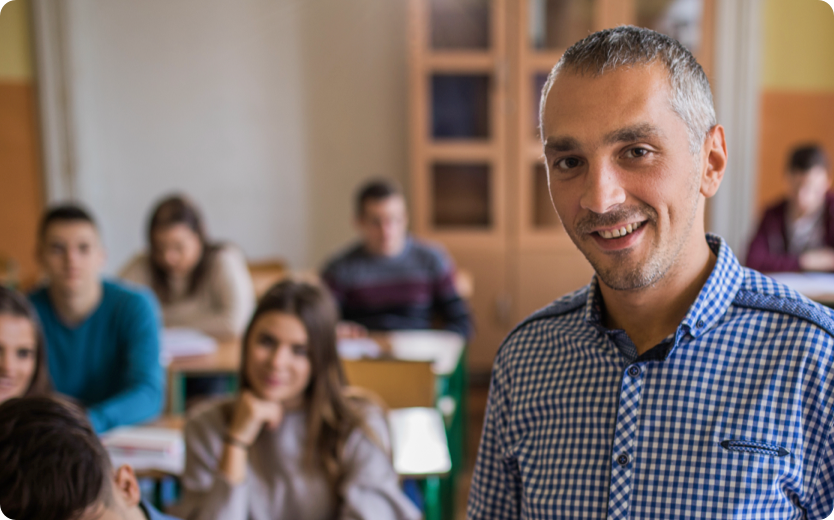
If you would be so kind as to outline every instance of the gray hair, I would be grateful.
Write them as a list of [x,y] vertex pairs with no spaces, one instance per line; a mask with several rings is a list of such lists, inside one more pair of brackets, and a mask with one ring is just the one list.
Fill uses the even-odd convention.
[[648,65],[660,60],[666,68],[671,86],[671,107],[688,127],[691,154],[696,154],[700,149],[709,130],[716,125],[716,116],[708,78],[692,54],[677,40],[652,30],[630,26],[621,26],[594,33],[571,46],[553,68],[543,88],[540,104],[540,121],[543,121],[546,98],[559,72],[565,70],[596,76],[624,67]]

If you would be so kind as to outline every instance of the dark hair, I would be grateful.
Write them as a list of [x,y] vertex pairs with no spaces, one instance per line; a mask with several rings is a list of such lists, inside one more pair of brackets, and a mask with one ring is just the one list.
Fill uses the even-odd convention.
[[179,224],[185,225],[198,236],[202,247],[202,253],[200,259],[192,271],[188,288],[188,295],[194,295],[206,280],[211,262],[220,246],[208,242],[201,214],[196,206],[184,196],[174,195],[165,198],[157,204],[152,214],[147,230],[147,238],[150,252],[149,259],[151,274],[151,285],[158,298],[165,303],[171,299],[168,275],[162,266],[157,263],[153,235],[157,231]]
[[376,179],[363,184],[357,192],[355,203],[355,211],[357,217],[361,217],[364,213],[366,204],[370,201],[378,201],[402,194],[399,184],[395,181],[390,179]]
[[97,229],[97,226],[90,213],[77,204],[68,203],[52,207],[45,212],[41,220],[39,227],[39,239],[42,241],[45,237],[48,227],[55,222],[87,222]]
[[74,520],[97,503],[111,504],[112,487],[106,484],[110,478],[111,466],[108,455],[81,410],[73,405],[53,397],[40,396],[11,399],[0,405],[0,503],[5,514],[17,520]]
[[23,295],[9,288],[0,285],[0,316],[6,315],[24,318],[31,323],[35,332],[36,352],[35,371],[23,396],[44,395],[51,391],[51,384],[47,366],[45,341],[38,317],[31,305]]
[[807,144],[794,148],[790,156],[788,163],[788,171],[792,173],[804,173],[816,167],[821,166],[828,171],[830,165],[828,157],[824,149],[819,144]]
[[246,370],[247,353],[254,324],[262,315],[272,312],[286,313],[298,317],[305,327],[308,339],[308,354],[311,365],[310,381],[304,396],[304,405],[307,412],[307,426],[303,459],[308,468],[317,467],[324,472],[334,496],[339,500],[338,488],[345,476],[342,464],[342,452],[348,435],[358,427],[373,441],[379,443],[376,436],[366,423],[360,408],[369,401],[360,395],[348,395],[343,369],[336,350],[336,327],[339,314],[335,302],[326,289],[310,283],[286,280],[271,287],[260,300],[243,337],[242,359],[240,376],[241,388],[252,389]]

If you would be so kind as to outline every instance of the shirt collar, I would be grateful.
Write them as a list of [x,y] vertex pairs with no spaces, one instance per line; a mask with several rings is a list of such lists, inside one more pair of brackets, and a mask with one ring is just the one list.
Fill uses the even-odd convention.
[[[681,335],[687,333],[695,339],[714,326],[728,310],[741,286],[744,276],[743,269],[733,252],[721,237],[711,234],[706,234],[706,241],[717,258],[716,263],[709,277],[679,326],[676,334],[675,347]],[[593,275],[584,311],[584,320],[596,328],[604,330],[602,323],[602,308],[603,304],[597,276]]]

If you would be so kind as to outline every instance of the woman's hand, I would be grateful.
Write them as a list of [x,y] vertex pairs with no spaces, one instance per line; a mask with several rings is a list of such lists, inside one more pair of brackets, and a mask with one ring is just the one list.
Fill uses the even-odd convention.
[[240,393],[236,402],[233,415],[228,433],[232,438],[247,446],[252,444],[264,426],[270,429],[278,428],[283,417],[283,409],[279,403],[262,400],[249,390],[245,390]]

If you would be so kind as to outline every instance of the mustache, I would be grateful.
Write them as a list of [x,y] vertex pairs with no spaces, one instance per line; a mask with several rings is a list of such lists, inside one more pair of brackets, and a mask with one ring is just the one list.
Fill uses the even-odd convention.
[[576,225],[576,231],[581,234],[588,234],[599,228],[610,227],[626,222],[647,221],[653,222],[657,220],[657,213],[652,207],[646,206],[627,208],[619,208],[602,214],[590,212],[581,218]]

